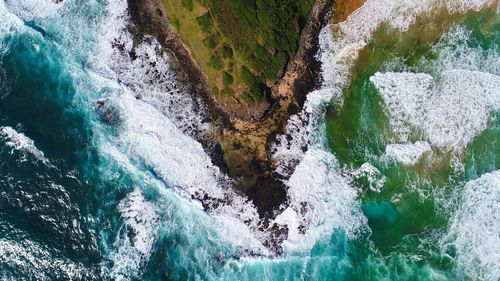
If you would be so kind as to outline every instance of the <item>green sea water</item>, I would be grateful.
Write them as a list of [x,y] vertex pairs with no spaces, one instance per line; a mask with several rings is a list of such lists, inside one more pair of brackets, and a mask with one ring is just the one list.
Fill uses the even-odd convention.
[[[498,105],[486,108],[487,114],[486,127],[464,145],[439,147],[431,141],[428,149],[423,152],[415,162],[410,164],[387,157],[388,145],[396,143],[401,144],[429,140],[424,124],[407,123],[409,135],[405,140],[391,123],[391,110],[371,79],[376,73],[426,73],[439,81],[443,72],[456,69],[484,71],[481,75],[498,74],[498,55],[500,38],[500,22],[497,13],[489,11],[481,13],[472,13],[451,24],[429,23],[437,26],[441,33],[432,41],[423,40],[425,27],[417,26],[403,32],[384,27],[380,28],[364,52],[362,65],[356,68],[355,78],[343,93],[345,100],[341,108],[334,103],[329,107],[326,117],[326,127],[329,148],[346,168],[358,168],[367,163],[376,169],[376,179],[361,177],[355,181],[362,190],[361,197],[363,212],[368,219],[371,235],[368,241],[384,266],[389,280],[438,280],[478,278],[453,272],[457,261],[456,250],[443,251],[439,241],[452,222],[451,218],[463,198],[458,198],[468,182],[488,173],[498,170],[500,159]],[[451,105],[437,99],[438,115],[431,115],[423,120],[437,123],[430,126],[438,126],[445,122],[457,126],[465,126],[477,117],[472,109],[466,106],[452,110],[452,115],[446,115],[446,107]],[[462,94],[461,89],[447,89],[442,83],[439,90],[428,90],[427,95],[439,95],[450,90],[467,104],[477,101]],[[498,79],[491,97],[486,89],[479,89],[474,95],[483,95],[493,103],[498,102]],[[373,189],[373,182],[382,178],[385,182],[380,189]],[[417,112],[406,112],[407,115],[427,113],[425,109]],[[482,276],[486,279],[494,278],[494,274]],[[371,280],[379,280],[380,276],[375,274]],[[498,224],[497,220],[493,219],[487,223]],[[367,275],[362,274],[357,280],[363,280]],[[397,87],[394,83],[394,91],[402,90]],[[416,94],[409,90],[405,95]],[[478,229],[470,229],[466,231],[482,231]],[[418,108],[427,104],[416,104]],[[459,83],[469,83],[468,79]],[[365,264],[361,268],[371,268]]]
[[[340,87],[342,95],[328,99],[324,112],[311,111],[309,118],[319,123],[310,133],[314,138],[288,182],[289,205],[274,221],[289,226],[282,256],[267,252],[268,232],[259,230],[256,208],[232,190],[231,181],[214,166],[196,139],[210,130],[203,107],[177,83],[168,58],[151,37],[142,43],[132,41],[126,1],[0,1],[0,280],[499,280],[500,242],[500,125],[500,19],[494,7],[455,13],[446,11],[421,15],[405,30],[389,24],[399,17],[391,14],[369,35],[350,69],[348,82]],[[199,192],[231,202],[207,213],[192,196]],[[326,82],[323,90],[310,94],[311,100],[330,91]],[[306,225],[303,235],[295,229],[297,221]],[[343,36],[335,34],[325,40],[340,41]],[[370,24],[367,17],[359,29]],[[321,75],[328,81],[327,71]],[[292,132],[292,139],[300,134]]]

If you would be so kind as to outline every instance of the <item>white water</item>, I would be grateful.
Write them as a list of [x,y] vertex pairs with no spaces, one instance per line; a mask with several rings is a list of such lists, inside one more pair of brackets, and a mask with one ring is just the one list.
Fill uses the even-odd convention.
[[[326,238],[334,230],[344,230],[349,238],[354,238],[359,231],[366,226],[367,221],[361,211],[360,204],[357,200],[357,190],[351,186],[347,180],[339,173],[340,167],[335,158],[332,154],[320,149],[310,148],[288,182],[289,187],[288,194],[290,205],[282,214],[277,217],[276,221],[289,226],[289,232],[288,239],[283,243],[286,253],[303,252],[309,251],[320,238]],[[299,226],[305,227],[304,233],[300,233]]]
[[[60,40],[65,46],[51,46],[66,54],[63,66],[72,70],[72,75],[77,78],[75,85],[76,94],[71,104],[85,113],[94,135],[92,143],[99,151],[101,176],[110,181],[119,180],[123,171],[139,185],[131,194],[118,204],[117,209],[123,220],[122,230],[111,245],[104,245],[109,251],[103,264],[103,272],[114,278],[127,279],[140,274],[151,255],[152,247],[165,225],[170,225],[166,230],[186,231],[176,224],[191,225],[193,238],[200,234],[196,232],[202,229],[213,236],[198,238],[217,242],[230,248],[237,248],[241,253],[246,250],[265,255],[270,253],[261,243],[268,238],[268,234],[258,230],[259,217],[255,207],[245,198],[237,194],[232,187],[232,182],[215,167],[199,143],[190,136],[203,138],[208,134],[209,124],[205,122],[204,108],[176,82],[175,74],[170,68],[170,59],[160,52],[160,45],[152,38],[134,48],[137,58],[133,61],[127,54],[133,48],[131,36],[127,29],[129,21],[126,1],[110,1],[106,11],[95,11],[96,3],[89,3],[88,11],[70,1],[63,2],[58,10],[48,14],[34,8],[33,3],[9,2],[8,9],[2,1],[0,8],[2,36],[33,31],[19,19],[37,21],[38,28],[45,29]],[[214,209],[209,217],[202,210],[198,201],[190,199],[196,192],[226,202]],[[23,145],[29,148],[33,145],[21,134],[14,134],[8,129],[3,129],[18,141],[8,140],[14,145]],[[152,188],[157,189],[166,199],[141,196]],[[165,200],[171,204],[185,204],[181,209],[159,209],[158,204],[165,204]],[[85,21],[87,12],[96,12],[96,20],[89,23]],[[79,33],[70,32],[66,29],[82,24]],[[206,257],[192,267],[199,267],[211,257]],[[64,17],[63,11],[73,15],[81,15],[70,19]],[[112,47],[114,43],[123,44],[123,51]],[[185,251],[196,251],[200,245],[193,245]],[[101,22],[98,15],[105,12],[105,21]],[[175,192],[162,192],[173,188]],[[81,14],[74,9],[82,8]],[[112,128],[105,123],[112,122]]]
[[6,145],[12,148],[11,154],[13,154],[14,150],[19,151],[23,154],[20,159],[21,163],[27,161],[27,154],[31,154],[37,159],[45,163],[45,164],[49,164],[49,161],[45,157],[43,152],[36,147],[32,139],[28,138],[25,134],[18,132],[11,127],[7,126],[5,127],[0,127],[0,141],[4,141]]
[[[325,149],[324,122],[325,109],[329,104],[341,109],[343,103],[342,91],[350,82],[350,69],[357,61],[360,51],[371,41],[374,31],[384,22],[404,33],[415,20],[417,15],[426,14],[430,15],[444,7],[451,13],[457,12],[476,11],[499,3],[493,1],[383,1],[369,0],[344,22],[325,27],[320,36],[320,50],[318,57],[322,64],[323,88],[309,94],[302,112],[289,119],[287,130],[288,137],[280,135],[273,156],[280,165],[279,173],[289,176],[291,167],[298,166],[290,179],[289,201],[297,202],[307,194],[307,190],[312,189],[317,196],[310,202],[319,207],[312,220],[310,231],[303,236],[293,233],[284,244],[291,248],[290,244],[295,245],[294,249],[308,250],[307,242],[322,236],[314,237],[314,233],[320,233],[339,226],[346,227],[341,223],[329,225],[323,229],[314,227],[326,222],[335,222],[334,210],[339,210],[348,223],[352,222],[347,211],[357,213],[356,190],[345,183],[350,181],[335,175],[341,181],[333,185],[328,184],[335,171],[322,173],[324,160],[320,157],[311,162],[310,154],[331,154]],[[447,34],[435,48],[440,51],[438,59],[432,62],[422,62],[421,66],[428,64],[429,73],[378,73],[371,79],[383,97],[387,107],[394,134],[393,144],[389,144],[382,159],[393,159],[407,165],[415,165],[424,157],[433,155],[433,150],[460,152],[489,125],[494,112],[499,110],[500,81],[498,76],[499,58],[495,51],[485,56],[478,49],[466,48],[463,39],[469,36],[463,29],[457,28]],[[491,267],[498,268],[498,259],[495,262],[492,255],[481,256],[479,244],[472,244],[474,257],[467,255],[459,260],[472,276],[486,276],[473,271],[478,267],[467,260],[473,259],[487,260]],[[286,221],[291,225],[301,224],[296,212],[285,210],[282,215],[290,217]],[[374,191],[381,191],[376,172],[370,170],[375,177],[369,184]],[[359,177],[368,167],[350,172],[350,176]],[[302,179],[319,184],[314,188],[303,184]],[[353,229],[363,229],[364,223],[353,224]],[[464,233],[469,232],[460,225],[455,227]],[[499,221],[492,222],[490,215],[487,222],[499,226]],[[329,155],[330,163],[335,163],[334,157]],[[305,191],[294,195],[294,189]],[[309,151],[303,152],[303,147],[309,147]],[[496,278],[483,278],[488,281]]]
[[500,170],[482,175],[479,179],[468,182],[463,189],[458,192],[462,192],[460,205],[456,213],[451,221],[451,225],[448,232],[441,241],[442,247],[453,252],[455,248],[458,254],[457,258],[465,273],[470,276],[476,276],[480,279],[485,280],[500,280],[500,267],[499,267],[500,255]]
[[[160,44],[151,38],[134,49],[138,58],[133,61],[128,57],[128,51],[132,50],[132,39],[126,28],[128,20],[124,3],[112,2],[109,8],[109,22],[104,25],[100,41],[101,55],[94,63],[98,72],[94,77],[104,91],[99,100],[105,103],[105,108],[118,116],[119,124],[117,128],[116,136],[112,136],[99,146],[103,148],[102,154],[115,160],[131,174],[152,180],[159,189],[173,188],[181,198],[172,198],[168,200],[179,200],[194,210],[177,222],[186,226],[196,222],[212,232],[218,233],[218,237],[208,237],[230,247],[237,247],[262,254],[269,253],[262,245],[262,241],[266,239],[266,234],[257,231],[258,216],[255,207],[244,198],[233,191],[231,181],[214,166],[200,144],[188,135],[204,138],[209,130],[209,124],[204,122],[203,108],[195,109],[197,102],[177,84],[175,75],[170,69],[170,59],[160,52]],[[114,262],[113,275],[123,277],[132,272],[134,276],[139,273],[143,262],[147,261],[151,253],[151,246],[161,233],[164,226],[172,224],[171,217],[177,217],[180,210],[168,209],[164,212],[153,204],[143,200],[134,200],[140,197],[140,190],[135,190],[133,196],[120,204],[119,208],[127,225],[147,241],[143,243],[132,242],[128,237],[120,237],[116,245],[116,250],[112,250],[110,257]],[[203,218],[204,214],[198,202],[190,199],[195,193],[207,194],[212,198],[226,202],[211,212],[211,218]],[[140,219],[131,221],[127,218],[137,204],[142,210],[138,215]],[[164,215],[158,222],[152,223],[150,218],[156,211]],[[124,45],[125,52],[116,48],[111,48],[112,42]],[[175,194],[169,193],[160,193],[170,197]],[[126,245],[127,251],[122,251],[122,245]],[[242,221],[250,221],[248,227]],[[179,226],[173,226],[169,229],[178,229]],[[196,249],[187,248],[187,253]],[[112,80],[102,79],[109,76]]]
[[422,130],[424,139],[428,140],[432,145],[443,151],[461,151],[479,134],[487,127],[494,112],[500,109],[500,77],[489,73],[464,70],[448,70],[443,72],[435,80],[432,76],[422,73],[378,73],[369,79],[375,86],[383,98],[390,116],[391,123],[395,136],[393,141],[407,143],[415,136],[415,131]]
[[[451,13],[470,11],[475,11],[494,5],[496,1],[488,0],[466,1],[438,1],[434,0],[418,1],[374,0],[368,0],[363,6],[354,12],[343,22],[325,27],[320,34],[319,40],[320,50],[317,57],[321,64],[321,71],[323,82],[321,89],[313,92],[308,95],[303,111],[296,115],[290,117],[287,127],[287,134],[291,140],[285,136],[278,136],[278,143],[273,148],[273,157],[279,164],[278,172],[284,175],[288,175],[302,158],[304,153],[303,148],[310,146],[322,146],[324,142],[324,127],[323,120],[326,106],[331,103],[340,109],[343,104],[343,89],[349,84],[351,76],[350,70],[356,64],[361,50],[371,41],[374,31],[384,23],[388,23],[391,27],[405,32],[415,20],[418,15],[425,14],[431,15],[442,8],[446,8]],[[455,64],[459,63],[464,64],[464,60],[453,54],[460,53],[460,50],[449,50],[441,55],[453,58]],[[486,62],[481,58],[476,61],[498,68],[498,57],[492,53],[491,60]],[[468,54],[478,53],[468,49],[462,52]],[[449,70],[452,59],[445,67]],[[455,34],[450,34],[449,38],[456,38]],[[442,46],[436,46],[436,50],[442,48]],[[444,39],[444,44],[451,45]],[[443,58],[440,62],[448,61]]]
[[432,154],[432,150],[430,144],[426,142],[420,141],[415,142],[417,143],[411,144],[413,143],[405,144],[391,144],[387,145],[385,153],[382,157],[388,160],[395,160],[400,162],[406,165],[414,165],[418,163],[426,154]]

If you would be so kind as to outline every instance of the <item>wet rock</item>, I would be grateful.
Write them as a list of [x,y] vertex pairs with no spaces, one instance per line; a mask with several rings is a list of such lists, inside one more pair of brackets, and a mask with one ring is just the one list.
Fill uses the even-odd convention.
[[115,38],[111,44],[112,48],[118,49],[120,52],[124,52],[125,48],[125,44],[116,39]]
[[109,125],[115,125],[119,123],[120,122],[120,118],[119,113],[104,100],[98,100],[95,106],[96,110],[100,117],[102,121]]
[[274,211],[278,209],[286,200],[286,186],[281,180],[270,177],[261,176],[257,178],[256,187],[249,190],[247,194],[254,204],[258,209],[259,215],[262,217],[271,217]]

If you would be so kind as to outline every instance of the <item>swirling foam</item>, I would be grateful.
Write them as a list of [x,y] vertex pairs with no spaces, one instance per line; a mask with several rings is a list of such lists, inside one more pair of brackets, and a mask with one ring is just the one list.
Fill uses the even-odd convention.
[[282,244],[288,253],[309,251],[319,239],[324,238],[335,230],[343,230],[350,238],[354,238],[359,231],[366,225],[367,221],[361,211],[360,205],[357,199],[357,192],[339,172],[340,168],[334,156],[330,153],[320,149],[310,149],[306,153],[304,158],[298,166],[288,182],[289,187],[288,194],[290,201],[290,206],[277,217],[275,221],[289,225],[288,239]]
[[[368,0],[363,6],[354,12],[343,22],[325,27],[321,32],[319,38],[319,50],[317,57],[321,63],[321,72],[323,80],[322,89],[308,95],[303,111],[296,115],[290,117],[287,127],[287,135],[278,136],[278,143],[273,148],[273,157],[279,165],[278,172],[288,177],[295,166],[300,162],[307,147],[311,145],[316,145],[324,140],[322,133],[323,126],[322,122],[326,107],[331,103],[335,104],[337,108],[343,105],[342,90],[350,83],[351,69],[357,62],[360,52],[373,39],[373,34],[382,24],[387,23],[393,28],[404,32],[413,24],[419,15],[428,14],[445,9],[450,13],[464,13],[468,11],[478,11],[487,7],[491,7],[495,4],[495,0],[459,1],[439,1],[435,0],[415,1],[380,0]],[[448,52],[450,58],[453,54],[472,53],[458,50],[453,52],[451,48]],[[492,56],[493,61],[484,65],[497,65],[498,60],[497,56]],[[461,59],[462,55],[454,57]],[[454,34],[449,36],[454,39]]]
[[428,153],[432,153],[432,149],[429,143],[424,141],[417,141],[416,143],[402,144],[391,144],[387,145],[385,153],[382,157],[383,159],[399,161],[405,165],[415,165],[421,160],[424,155]]
[[[7,126],[3,127],[0,127],[0,140],[5,142],[5,144],[15,150],[22,152],[22,155],[20,161],[24,162],[28,160],[27,157],[28,154],[33,155],[37,159],[47,164],[49,164],[48,160],[45,156],[43,152],[36,147],[32,139],[28,138],[25,134],[18,132],[11,127]],[[11,150],[11,154],[13,153]]]
[[[332,230],[328,227],[348,227],[341,223],[335,223],[336,213],[348,217],[347,221],[352,223],[349,214],[356,213],[357,208],[354,197],[357,191],[348,184],[350,181],[335,173],[335,165],[325,164],[334,163],[316,155],[331,154],[326,147],[324,116],[327,106],[331,105],[339,111],[343,104],[343,90],[351,81],[351,69],[357,62],[361,51],[372,39],[373,33],[384,23],[388,23],[391,27],[404,32],[414,23],[417,17],[422,14],[431,14],[444,8],[451,13],[464,13],[472,10],[476,11],[493,5],[495,1],[400,1],[390,0],[384,1],[368,0],[362,7],[349,16],[347,20],[338,24],[326,26],[320,33],[318,58],[321,62],[322,88],[309,94],[302,111],[288,120],[286,135],[277,136],[277,144],[273,146],[273,158],[278,166],[277,171],[284,176],[290,176],[289,187],[289,199],[293,207],[285,210],[280,218],[291,226],[290,238],[284,242],[288,249],[306,250],[309,241],[321,236],[314,234]],[[439,106],[429,101],[429,118],[434,123],[414,122],[426,126],[430,144],[439,147],[461,148],[468,143],[485,128],[491,107],[496,108],[496,103],[488,99],[497,99],[498,80],[493,75],[475,71],[458,70],[443,73],[436,89],[439,97],[439,103],[447,102],[449,112],[441,112]],[[411,129],[408,125],[407,111],[418,119],[419,104],[426,100],[428,92],[435,82],[431,75],[424,74],[394,74],[406,81],[399,81],[401,85],[397,103],[406,108],[391,107],[393,113],[400,113],[398,118],[392,119],[404,140],[404,147],[393,145],[388,147],[388,154],[407,164],[413,164],[430,149],[430,145],[416,142],[418,147],[409,147]],[[316,194],[310,202],[314,219],[300,218],[301,201],[308,201],[309,195],[295,192],[302,189],[306,190],[311,189]],[[458,96],[461,81],[472,79],[469,90],[473,92],[464,100],[460,100]],[[356,227],[363,230],[365,218],[361,215],[354,217],[361,222],[352,224],[351,233]],[[329,189],[341,188],[339,200],[330,198]],[[324,215],[333,217],[324,229],[311,221],[326,222]],[[295,230],[302,224],[312,225],[304,235]],[[307,179],[317,184],[315,188],[297,179]],[[444,114],[452,118],[445,121],[437,119],[439,114]],[[474,117],[467,116],[472,111],[480,116]],[[334,188],[330,183],[334,177],[337,181]],[[477,100],[473,95],[478,93],[481,97]],[[330,206],[325,210],[320,206]],[[316,158],[311,162],[310,157]]]
[[393,141],[400,142],[409,142],[421,129],[423,132],[423,138],[428,140],[432,145],[443,151],[461,151],[480,133],[487,128],[493,113],[500,109],[500,77],[485,72],[462,70],[448,70],[441,73],[436,80],[430,75],[422,73],[377,73],[369,79],[382,96],[390,116],[390,121],[395,135]]
[[[114,265],[110,274],[113,279],[124,280],[133,276],[138,276],[141,268],[147,261],[150,255],[152,249],[159,223],[159,218],[155,205],[146,201],[139,189],[135,189],[134,191],[128,194],[126,198],[119,203],[118,208],[126,224],[125,229],[121,231],[120,236],[115,243],[116,252],[110,256]],[[130,233],[133,238],[129,238],[129,231]]]
[[482,175],[479,179],[473,180],[467,183],[464,188],[461,195],[461,202],[456,213],[453,218],[448,233],[443,238],[441,242],[444,251],[456,249],[459,270],[463,270],[468,276],[482,280],[500,280],[500,274],[500,170]]

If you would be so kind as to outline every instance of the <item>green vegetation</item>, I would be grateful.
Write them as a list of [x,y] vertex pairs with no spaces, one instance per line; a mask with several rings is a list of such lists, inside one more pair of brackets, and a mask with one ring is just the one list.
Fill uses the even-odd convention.
[[225,97],[229,97],[233,96],[234,92],[231,88],[225,88],[220,92],[221,94],[221,96]]
[[230,97],[238,104],[250,105],[261,101],[267,81],[272,82],[276,80],[282,72],[288,59],[294,55],[297,49],[300,32],[305,24],[314,0],[277,0],[273,1],[261,0],[163,0],[167,11],[175,11],[167,15],[185,42],[189,45],[193,56],[207,76],[214,95]]
[[225,72],[223,72],[222,78],[224,86],[226,86],[226,87],[232,84],[233,82],[233,78],[229,73]]
[[189,11],[193,11],[193,0],[182,0],[181,2],[183,7],[187,9]]
[[208,65],[213,68],[218,70],[222,69],[223,65],[223,63],[220,57],[216,55],[211,55],[209,59]]
[[217,87],[216,86],[212,86],[211,91],[213,95],[217,96],[219,95],[219,91]]
[[177,18],[173,18],[175,19],[172,21],[172,23],[175,29],[176,28],[178,30],[180,30],[180,22]]
[[207,32],[209,31],[212,26],[212,20],[210,15],[208,12],[203,15],[196,18],[196,20],[202,31]]
[[153,12],[153,16],[156,17],[161,17],[162,15],[162,13],[160,9],[155,9]]
[[232,58],[233,56],[233,50],[226,44],[224,44],[221,48],[221,52],[223,57],[226,58]]
[[212,49],[216,48],[217,44],[217,37],[212,35],[211,35],[207,37],[202,41],[207,48]]

